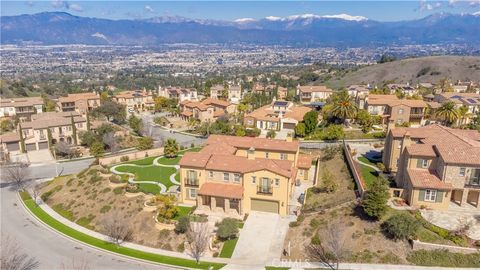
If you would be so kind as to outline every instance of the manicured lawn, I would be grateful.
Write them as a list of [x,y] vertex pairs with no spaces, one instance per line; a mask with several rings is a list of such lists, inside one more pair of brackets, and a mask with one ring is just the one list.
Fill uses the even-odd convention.
[[180,210],[178,215],[174,218],[172,219],[177,220],[180,218],[180,217],[189,215],[191,213],[192,209],[192,207],[184,206],[178,206],[179,210]]
[[169,180],[170,175],[176,172],[176,169],[172,167],[161,167],[157,166],[141,167],[137,167],[129,166],[126,164],[116,168],[117,171],[122,172],[129,172],[135,174],[135,181],[152,181],[159,182],[165,185],[168,188],[174,184]]
[[357,159],[367,164],[377,167],[378,166],[374,163],[370,161],[365,157],[362,156]]
[[142,183],[144,184],[138,184],[138,187],[141,192],[148,194],[148,193],[153,194],[159,194],[161,190],[159,186],[154,184]]
[[367,188],[371,186],[371,185],[377,178],[377,173],[374,169],[364,165],[360,164],[359,164],[361,168],[361,172],[366,185],[367,185]]
[[223,268],[224,264],[204,262],[197,263],[193,260],[179,258],[155,254],[115,245],[111,243],[90,236],[75,230],[67,226],[48,215],[48,214],[35,204],[28,194],[22,194],[21,196],[27,208],[36,216],[46,224],[57,231],[75,239],[90,245],[116,253],[123,255],[159,263],[184,267],[202,269],[207,269],[211,266],[215,269]]
[[232,255],[234,251],[238,238],[233,238],[235,239],[232,239],[225,241],[221,251],[219,255],[219,257],[224,258],[231,258]]

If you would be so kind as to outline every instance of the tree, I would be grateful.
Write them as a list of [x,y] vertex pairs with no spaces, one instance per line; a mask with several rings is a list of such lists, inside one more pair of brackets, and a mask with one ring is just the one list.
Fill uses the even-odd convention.
[[465,120],[467,117],[468,114],[469,116],[468,110],[469,110],[467,106],[463,105],[462,106],[458,108],[458,113],[461,125],[462,124],[463,124]]
[[176,233],[186,233],[188,230],[190,226],[190,217],[188,216],[181,216],[181,218],[180,216],[176,225],[175,224],[175,229],[174,229]]
[[187,237],[189,244],[191,254],[195,259],[198,264],[201,257],[204,253],[207,248],[210,236],[209,228],[208,223],[204,222],[204,223],[197,222],[195,223],[191,223],[188,231],[187,232]]
[[161,111],[168,106],[168,99],[165,97],[161,96],[154,98],[155,107],[155,111]]
[[110,150],[110,152],[114,153],[118,152],[119,148],[118,142],[114,132],[111,132],[104,134],[102,140],[103,138],[103,142]]
[[375,120],[367,110],[359,110],[357,114],[356,119],[357,123],[362,126],[362,132],[367,133],[372,130]]
[[357,113],[358,108],[353,99],[346,90],[333,94],[331,98],[332,106],[330,111],[331,115],[343,120],[344,124],[347,119],[351,119],[355,117]]
[[407,213],[399,213],[392,216],[385,221],[382,225],[382,227],[386,234],[396,240],[400,240],[407,239],[412,236],[417,230],[419,226],[418,222],[411,214]]
[[459,116],[458,110],[455,107],[455,103],[451,101],[449,101],[442,103],[442,104],[436,111],[436,116],[441,119],[449,126],[450,126],[458,120]]
[[98,157],[101,156],[105,152],[104,147],[104,146],[103,142],[97,141],[94,141],[90,147],[90,155],[91,153],[94,157]]
[[312,133],[316,128],[318,124],[318,112],[316,111],[310,111],[305,114],[303,118],[303,121],[305,125],[305,133],[308,134]]
[[321,187],[328,193],[334,192],[338,189],[338,185],[335,181],[333,174],[325,167],[324,166],[321,180],[322,180]]
[[5,119],[0,122],[0,128],[2,133],[12,131],[14,129],[14,125],[13,122],[8,119]]
[[71,158],[76,156],[77,154],[75,150],[68,143],[61,141],[57,143],[56,142],[55,149],[56,154],[61,155],[59,156]]
[[21,153],[26,153],[26,149],[25,142],[24,134],[20,123],[18,123],[18,128],[20,143],[20,147]]
[[12,164],[5,169],[2,169],[3,173],[5,173],[5,176],[8,182],[12,183],[16,186],[18,190],[23,190],[24,188],[24,182],[28,176],[29,174],[29,170],[27,170],[28,164],[24,163],[14,163],[16,164]]
[[31,190],[32,192],[32,199],[33,199],[36,204],[37,202],[37,200],[40,195],[41,189],[39,184],[37,184],[33,183],[32,186]]
[[383,54],[379,60],[376,62],[380,64],[383,63],[392,62],[397,60],[398,59],[394,56],[387,54]]
[[137,134],[140,134],[140,130],[142,129],[143,124],[141,119],[132,114],[129,118],[128,120],[130,128]]
[[372,184],[370,188],[366,192],[362,201],[362,206],[365,213],[369,216],[376,219],[380,219],[386,212],[388,208],[387,203],[389,196],[389,189],[388,182],[382,177],[378,177]]
[[272,138],[272,139],[276,137],[276,132],[273,130],[269,130],[266,135],[266,138]]
[[129,220],[127,216],[123,217],[119,211],[114,211],[109,214],[105,216],[102,222],[103,231],[109,238],[112,243],[119,245],[125,241],[129,241],[133,239],[133,231],[129,224]]
[[321,138],[323,140],[337,140],[343,138],[345,134],[344,135],[343,127],[340,125],[329,125],[322,131]]
[[34,257],[29,256],[28,254],[23,252],[17,242],[15,242],[12,238],[8,237],[2,237],[2,247],[0,261],[0,269],[7,270],[30,270],[37,269],[40,265],[39,261]]
[[180,210],[179,209],[175,204],[176,200],[175,196],[171,195],[157,195],[155,198],[156,201],[161,203],[160,204],[157,209],[158,211],[158,217],[160,218],[167,219],[169,220],[174,218],[178,215]]
[[339,269],[339,265],[340,261],[346,257],[347,253],[345,246],[345,237],[344,228],[342,224],[337,224],[336,226],[330,225],[325,233],[319,243],[312,243],[307,247],[307,251],[310,256],[313,260],[322,262],[330,269]]
[[295,135],[299,137],[304,137],[306,134],[306,130],[305,130],[306,128],[305,123],[302,122],[298,123],[295,127]]
[[138,144],[137,149],[141,150],[145,150],[152,149],[154,145],[153,139],[150,137],[142,137],[138,139]]
[[90,131],[91,129],[90,117],[88,111],[86,114],[86,123],[87,131]]
[[246,130],[244,126],[240,125],[236,125],[234,128],[235,132],[235,136],[240,136],[242,137],[246,135]]
[[114,126],[113,128],[112,124],[106,123],[102,123],[96,130],[97,134],[101,137],[106,134],[114,131]]
[[83,146],[91,147],[91,146],[94,142],[98,141],[98,136],[94,133],[91,131],[80,131],[79,134],[80,141]]
[[166,143],[164,147],[164,153],[167,158],[172,158],[178,156],[179,146],[176,140],[171,138],[169,138]]
[[222,240],[228,240],[236,237],[238,233],[238,222],[236,219],[230,218],[224,218],[219,224],[218,222],[217,236]]
[[48,112],[54,112],[56,109],[56,105],[55,101],[52,100],[46,97],[44,99],[45,111]]
[[78,143],[77,130],[73,115],[71,115],[71,119],[72,133],[73,141],[75,145],[78,145]]
[[102,115],[106,117],[108,121],[113,121],[119,124],[121,124],[125,122],[126,116],[126,110],[125,106],[109,100],[104,102],[98,107],[93,110],[92,113],[98,115]]

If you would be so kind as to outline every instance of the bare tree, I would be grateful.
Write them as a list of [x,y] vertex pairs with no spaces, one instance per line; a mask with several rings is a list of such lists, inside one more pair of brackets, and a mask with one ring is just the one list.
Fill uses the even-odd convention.
[[201,257],[204,253],[207,248],[209,239],[210,237],[210,233],[208,223],[192,222],[187,232],[187,238],[189,243],[191,254],[195,259],[198,264]]
[[18,243],[9,237],[2,237],[2,248],[0,260],[0,269],[5,270],[30,270],[38,268],[40,264],[35,258],[30,256],[22,251],[19,246]]
[[37,199],[40,195],[40,189],[41,189],[39,184],[36,184],[34,181],[32,184],[32,197],[35,203],[37,203]]
[[15,184],[18,190],[23,190],[25,186],[24,180],[28,177],[29,173],[28,169],[27,171],[28,164],[24,163],[16,163],[11,165],[5,170],[5,175],[8,182]]
[[91,270],[93,269],[87,260],[84,259],[84,260],[77,261],[73,258],[71,262],[68,264],[62,263],[61,265],[61,269],[66,270]]
[[321,235],[323,236],[319,244],[311,244],[306,248],[309,254],[312,259],[319,261],[323,263],[328,267],[333,270],[338,270],[340,261],[345,258],[347,252],[345,248],[345,241],[344,230],[344,226],[339,224],[335,226],[332,225],[328,226],[326,233]]
[[119,148],[119,146],[117,138],[114,133],[115,132],[109,132],[105,134],[104,134],[102,139],[103,139],[104,144],[106,144],[109,148],[112,153],[114,153],[118,152]]
[[58,155],[63,156],[70,158],[78,156],[78,151],[71,145],[65,142],[59,141],[61,142],[56,143],[55,146],[55,151]]
[[131,227],[128,223],[129,219],[121,216],[120,212],[115,211],[107,215],[103,220],[103,231],[109,238],[112,243],[119,245],[125,241],[129,241],[133,239],[133,231]]

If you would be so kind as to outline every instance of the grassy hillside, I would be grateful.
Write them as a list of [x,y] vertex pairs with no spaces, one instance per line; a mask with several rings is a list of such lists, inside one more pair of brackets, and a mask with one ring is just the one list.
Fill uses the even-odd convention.
[[420,82],[431,82],[436,83],[441,79],[447,77],[453,81],[460,80],[480,80],[480,57],[476,57],[470,56],[466,57],[462,56],[434,56],[430,57],[426,57],[406,59],[387,63],[374,65],[365,67],[353,72],[348,73],[341,77],[334,77],[325,83],[331,87],[339,88],[354,84],[364,84],[368,83],[379,84],[386,82],[404,83],[409,82],[415,83]]

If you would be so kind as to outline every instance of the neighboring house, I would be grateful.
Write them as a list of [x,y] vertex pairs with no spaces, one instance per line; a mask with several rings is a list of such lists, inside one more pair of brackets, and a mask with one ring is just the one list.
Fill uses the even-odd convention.
[[255,83],[252,89],[252,93],[262,94],[263,93],[267,95],[272,95],[276,87],[275,85],[268,85],[264,86],[259,83]]
[[39,97],[23,97],[21,98],[2,98],[0,102],[0,117],[6,117],[17,116],[21,121],[25,121],[25,120],[29,121],[31,119],[31,115],[36,114],[42,113],[43,109],[43,99]]
[[396,95],[369,95],[365,100],[365,107],[370,114],[374,115],[378,115],[382,117],[382,124],[386,124],[392,121],[397,125],[401,125],[408,122],[412,126],[425,124],[424,117],[425,111],[428,106],[426,102],[422,100],[418,100],[398,99]]
[[197,101],[198,99],[198,94],[196,89],[192,88],[167,87],[159,87],[158,90],[158,96],[164,97],[170,99],[176,99],[180,102],[187,101]]
[[87,129],[86,119],[75,112],[46,112],[41,114],[33,115],[31,122],[20,123],[16,133],[10,133],[4,137],[2,137],[2,146],[10,152],[21,151],[21,140],[18,132],[22,131],[24,139],[26,151],[32,151],[44,149],[50,148],[48,130],[50,130],[52,144],[59,142],[65,142],[73,145],[75,141],[72,123],[72,116],[74,121],[76,129],[77,143],[79,140],[79,132],[88,130]]
[[241,86],[237,85],[232,85],[234,86],[229,86],[227,90],[228,92],[228,101],[229,101],[235,104],[238,104],[242,98],[242,91]]
[[436,124],[418,128],[390,128],[387,136],[383,156],[383,160],[386,170],[396,173],[395,181],[398,187],[403,189],[401,196],[413,207],[426,207],[436,209],[447,209],[451,201],[463,206],[468,203],[480,209],[480,132],[473,130],[452,129]]
[[390,90],[390,94],[394,94],[398,91],[407,96],[411,96],[418,93],[418,89],[412,86],[408,83],[406,84],[387,84],[387,88]]
[[295,183],[309,180],[309,172],[312,162],[312,157],[305,155],[299,154],[299,143],[290,139],[285,141],[260,138],[240,137],[220,135],[211,135],[208,139],[204,148],[199,152],[186,152],[180,161],[181,201],[186,204],[196,205],[197,209],[218,212],[232,213],[242,215],[254,211],[278,213],[282,216],[291,215],[290,203],[293,199]]
[[347,89],[348,94],[352,97],[355,98],[359,97],[360,96],[367,96],[370,90],[371,89],[369,85],[350,85]]
[[466,92],[469,86],[465,85],[454,85],[452,86],[453,92],[458,93],[462,93]]
[[296,91],[297,96],[298,96],[301,103],[310,103],[318,101],[325,101],[333,92],[333,91],[325,86],[302,86],[298,85]]
[[464,119],[459,119],[459,124],[467,124],[471,122],[472,117],[475,117],[476,113],[480,110],[480,94],[474,93],[446,93],[448,92],[435,95],[434,100],[439,103],[443,103],[449,101],[454,102],[457,109],[465,105],[468,109],[467,113],[464,117]]
[[117,94],[112,98],[119,104],[125,105],[128,112],[139,111],[150,109],[154,108],[154,102],[152,93],[148,91],[144,90],[133,90],[129,91],[124,91]]
[[288,94],[288,89],[284,87],[278,86],[277,91],[277,99],[280,100],[285,100],[287,98]]
[[259,108],[244,116],[244,125],[248,128],[258,128],[262,130],[273,130],[277,131],[284,130],[294,131],[296,125],[303,120],[304,115],[312,109],[305,106],[300,106],[288,101],[279,100],[277,101],[274,100],[271,104]]
[[225,89],[224,85],[216,84],[218,85],[215,85],[211,86],[210,91],[210,98],[215,99],[219,99],[223,97]]
[[61,112],[72,112],[74,111],[82,115],[84,115],[95,108],[100,106],[100,95],[92,92],[82,93],[68,94],[67,96],[58,98],[57,106],[57,110]]
[[212,122],[216,121],[219,117],[235,113],[236,109],[236,105],[226,101],[217,99],[208,98],[200,102],[196,101],[185,101],[180,103],[181,116],[184,120],[188,120],[192,118],[200,121],[201,122]]

